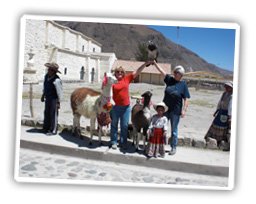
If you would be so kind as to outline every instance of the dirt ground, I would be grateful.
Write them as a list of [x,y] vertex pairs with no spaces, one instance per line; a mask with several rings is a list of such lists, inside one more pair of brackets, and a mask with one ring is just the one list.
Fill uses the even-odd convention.
[[[185,137],[193,139],[203,140],[204,136],[212,122],[213,118],[213,114],[215,110],[222,93],[222,91],[214,90],[196,90],[193,87],[189,88],[191,97],[189,100],[189,105],[187,113],[185,118],[181,118],[179,126],[179,137]],[[72,125],[73,121],[72,111],[70,105],[70,96],[73,90],[80,87],[89,87],[100,91],[101,84],[70,83],[63,82],[64,95],[63,100],[61,103],[61,108],[59,114],[59,124]],[[130,84],[130,96],[138,96],[146,91],[150,91],[153,93],[152,100],[153,104],[162,101],[163,97],[164,91],[165,86],[156,85],[142,83]],[[42,83],[33,86],[33,100],[34,118],[39,121],[43,120],[44,103],[41,102],[40,99],[43,87]],[[29,95],[29,85],[23,85],[23,92],[21,112],[21,118],[30,118]],[[81,122],[81,126],[89,126],[89,120],[82,117]],[[131,105],[135,104],[135,99],[131,99]],[[152,106],[151,110],[153,115],[155,112]]]

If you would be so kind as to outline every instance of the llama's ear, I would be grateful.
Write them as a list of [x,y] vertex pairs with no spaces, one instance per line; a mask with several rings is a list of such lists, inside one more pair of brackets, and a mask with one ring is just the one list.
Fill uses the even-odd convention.
[[105,71],[104,76],[102,83],[102,89],[103,89],[104,85],[105,87],[108,82],[107,75],[106,77],[106,73]]

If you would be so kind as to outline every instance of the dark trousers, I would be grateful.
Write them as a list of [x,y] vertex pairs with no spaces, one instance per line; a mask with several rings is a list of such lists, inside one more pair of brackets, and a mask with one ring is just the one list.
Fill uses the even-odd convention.
[[48,132],[49,131],[55,134],[57,133],[58,117],[57,99],[47,99],[47,97],[45,103],[44,118],[44,122],[43,129]]

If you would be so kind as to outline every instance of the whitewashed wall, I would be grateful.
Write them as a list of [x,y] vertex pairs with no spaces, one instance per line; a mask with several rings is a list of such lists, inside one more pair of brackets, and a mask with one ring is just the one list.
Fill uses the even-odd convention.
[[54,26],[52,23],[48,23],[47,21],[47,28],[45,28],[41,31],[46,32],[47,32],[47,43],[55,46],[61,48],[63,47],[63,42],[64,30],[59,28],[59,27]]
[[44,64],[48,59],[48,53],[45,47],[46,32],[45,31],[46,25],[46,21],[36,20],[27,20],[26,23],[25,41],[24,52],[24,68],[26,68],[28,59],[29,57],[27,53],[29,53],[31,49],[34,54],[34,67],[37,71],[37,78],[40,80],[45,73],[45,68]]
[[91,41],[90,40],[89,52],[93,52],[100,53],[101,51],[101,47],[99,45],[95,44]]
[[[76,56],[66,52],[60,51],[58,53],[58,60],[57,60],[60,67],[61,75],[62,79],[73,79],[71,78],[78,80],[80,79],[80,71],[82,66],[86,67],[86,60],[85,58],[80,56]],[[66,67],[67,69],[67,74],[64,73]]]
[[88,41],[81,37],[81,35],[79,35],[78,40],[78,44],[77,51],[80,52],[88,52]]
[[76,47],[77,39],[77,35],[74,35],[76,34],[70,32],[69,30],[65,30],[64,33],[64,47],[62,48],[67,49],[74,51],[77,51]]
[[[94,40],[78,32],[50,21],[38,20],[26,20],[26,30],[24,52],[24,67],[25,69],[28,58],[28,52],[33,48],[35,67],[37,71],[37,78],[42,81],[46,73],[45,62],[54,61],[58,63],[62,74],[60,75],[62,79],[71,80],[81,80],[81,68],[84,67],[84,79],[87,83],[91,81],[91,72],[93,67],[95,70],[94,82],[101,82],[103,75],[103,73],[111,67],[114,60],[112,59],[115,54],[101,53],[101,45]],[[65,67],[66,69],[66,75],[65,72]]]

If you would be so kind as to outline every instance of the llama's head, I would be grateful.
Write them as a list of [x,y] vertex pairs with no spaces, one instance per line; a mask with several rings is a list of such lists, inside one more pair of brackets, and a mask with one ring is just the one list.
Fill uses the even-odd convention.
[[153,94],[149,91],[144,92],[141,96],[143,97],[143,103],[144,107],[148,107],[150,104],[151,99],[152,95]]
[[104,76],[102,83],[102,87],[103,89],[106,85],[107,86],[117,83],[117,79],[116,78],[113,74],[108,72],[107,74],[105,71]]

